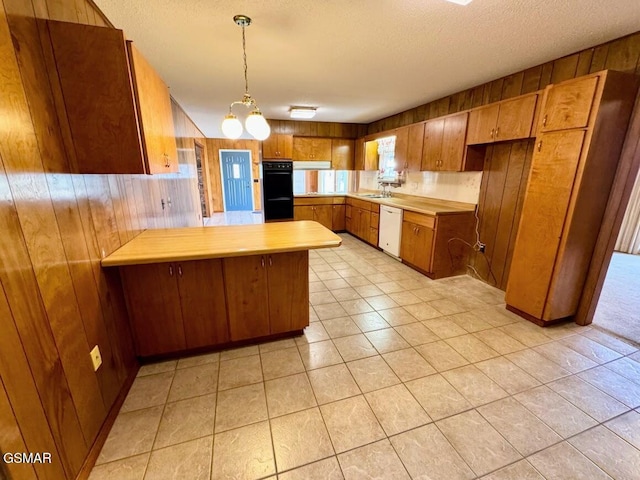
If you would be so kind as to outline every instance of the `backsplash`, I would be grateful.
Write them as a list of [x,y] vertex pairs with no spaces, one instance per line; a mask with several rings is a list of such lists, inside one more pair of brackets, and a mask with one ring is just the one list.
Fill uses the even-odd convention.
[[[441,172],[425,171],[423,172],[411,172],[407,174],[406,181],[403,186],[396,188],[391,188],[391,192],[460,202],[478,204],[482,176],[482,172]],[[366,190],[379,190],[380,188],[377,182],[377,171],[360,171],[359,176],[359,189]]]

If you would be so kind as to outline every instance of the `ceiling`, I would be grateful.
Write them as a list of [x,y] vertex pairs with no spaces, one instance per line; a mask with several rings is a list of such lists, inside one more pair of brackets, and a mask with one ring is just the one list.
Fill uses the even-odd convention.
[[[244,91],[241,30],[231,19],[236,14],[247,14],[254,21],[246,30],[249,89],[267,118],[286,119],[291,105],[318,106],[315,121],[368,123],[462,90],[636,31],[640,28],[640,10],[637,0],[475,0],[467,7],[439,0],[94,0],[116,27],[123,29],[158,71],[170,88],[171,92],[207,137],[221,137],[220,124],[231,101],[240,100]],[[244,116],[243,107],[236,107],[238,116]]]

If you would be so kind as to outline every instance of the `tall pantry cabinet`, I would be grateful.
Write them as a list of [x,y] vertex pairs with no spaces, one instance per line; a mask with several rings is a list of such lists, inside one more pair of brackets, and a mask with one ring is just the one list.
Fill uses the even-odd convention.
[[538,324],[543,325],[575,315],[616,170],[638,86],[637,77],[612,71],[605,71],[549,86],[544,94],[532,164],[515,245],[506,293],[507,307]]

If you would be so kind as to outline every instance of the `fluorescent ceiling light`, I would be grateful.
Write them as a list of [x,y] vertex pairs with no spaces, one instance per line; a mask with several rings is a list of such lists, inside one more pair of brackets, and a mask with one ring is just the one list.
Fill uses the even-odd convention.
[[455,3],[461,5],[468,5],[473,0],[446,0],[452,3]]
[[314,117],[316,113],[316,107],[290,107],[290,118],[295,119],[310,119]]

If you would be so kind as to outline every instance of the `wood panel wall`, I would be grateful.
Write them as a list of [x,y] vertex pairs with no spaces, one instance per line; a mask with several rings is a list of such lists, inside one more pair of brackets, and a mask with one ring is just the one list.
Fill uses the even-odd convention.
[[271,127],[272,133],[281,134],[287,134],[299,136],[342,138],[350,138],[354,139],[366,135],[367,131],[367,124],[361,124],[349,123],[327,122],[306,121],[284,120],[272,120],[268,120]]
[[[158,176],[132,175],[70,175],[69,160],[55,109],[54,93],[56,82],[49,82],[48,51],[40,40],[44,18],[108,26],[108,22],[89,0],[0,0],[0,61],[4,73],[0,77],[0,181],[0,367],[0,450],[7,451],[24,448],[31,452],[52,452],[53,463],[26,467],[6,464],[10,478],[71,479],[76,477],[108,413],[130,376],[137,370],[125,305],[117,272],[101,269],[98,261],[146,228],[201,225],[197,187],[194,142],[204,137],[174,102],[173,113],[179,152],[180,172]],[[94,373],[88,352],[95,345],[100,347],[104,365]]]

